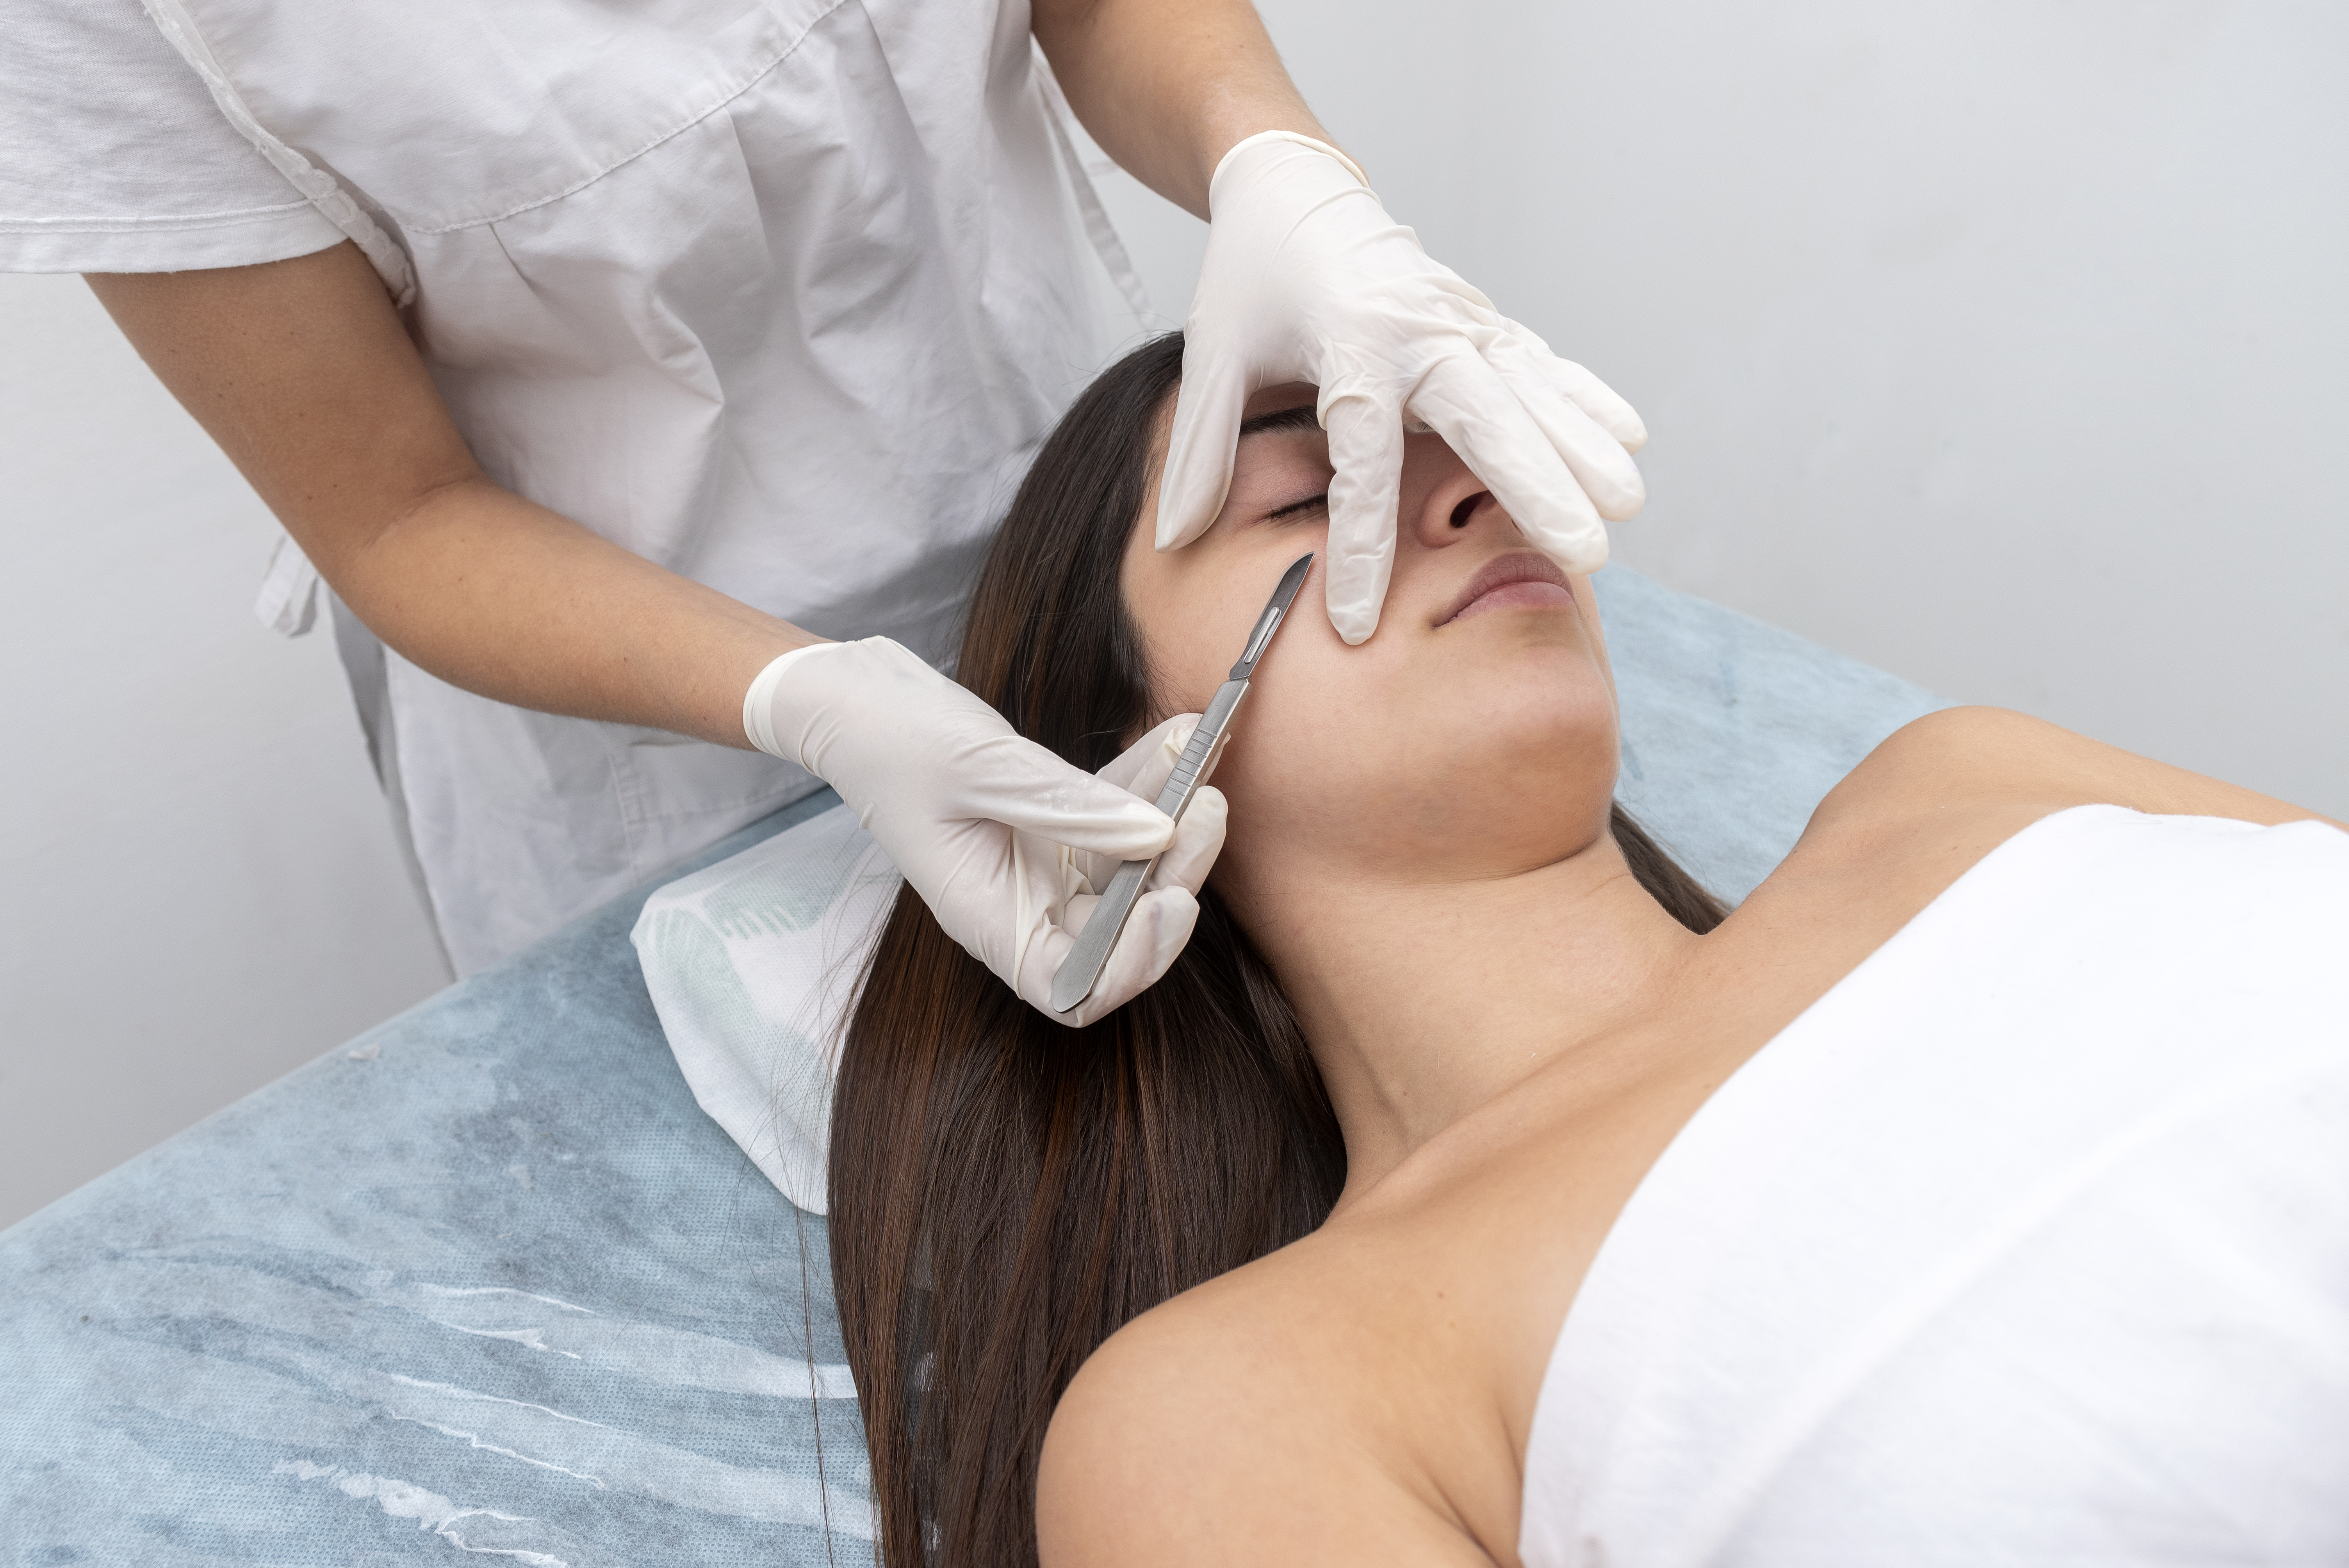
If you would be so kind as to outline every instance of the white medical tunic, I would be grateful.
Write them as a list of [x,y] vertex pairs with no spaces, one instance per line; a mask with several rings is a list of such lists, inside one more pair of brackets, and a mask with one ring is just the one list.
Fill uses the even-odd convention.
[[[1092,314],[1025,0],[343,0],[333,6],[223,0],[47,0],[0,32],[0,269],[147,272],[265,263],[358,238],[398,298],[458,425],[489,477],[658,563],[825,635],[888,635],[940,658],[990,529],[1035,444],[1093,363]],[[445,943],[460,973],[484,965],[813,785],[781,762],[653,730],[540,715],[460,692],[392,654],[380,665],[390,727],[377,757],[405,820]]]

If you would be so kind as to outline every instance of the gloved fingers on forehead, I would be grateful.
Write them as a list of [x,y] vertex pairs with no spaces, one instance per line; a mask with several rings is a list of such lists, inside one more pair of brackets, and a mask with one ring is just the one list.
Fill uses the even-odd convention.
[[1557,392],[1576,406],[1629,453],[1636,453],[1649,437],[1644,423],[1632,407],[1603,381],[1579,363],[1559,357],[1543,348],[1537,356],[1540,367]]
[[1479,357],[1463,356],[1445,360],[1430,369],[1411,398],[1411,409],[1439,434],[1483,481],[1534,545],[1570,573],[1588,573],[1605,564],[1608,541],[1597,510],[1549,438],[1501,377]]
[[1125,859],[1154,854],[1165,847],[1173,824],[1150,802],[1074,767],[1040,745],[1009,733],[984,741],[985,758],[970,758],[957,779],[951,808],[961,820],[994,821],[1072,848]]
[[1221,511],[1228,490],[1247,391],[1245,370],[1235,361],[1218,361],[1203,350],[1186,346],[1183,378],[1178,392],[1160,488],[1155,547],[1164,551],[1189,543],[1208,529]]
[[1644,482],[1638,467],[1620,441],[1603,428],[1579,407],[1563,397],[1544,362],[1514,348],[1497,356],[1493,367],[1567,465],[1601,518],[1619,522],[1635,515],[1644,501]]
[[1329,531],[1326,555],[1325,600],[1333,626],[1347,644],[1359,645],[1375,631],[1392,573],[1404,451],[1403,410],[1390,397],[1342,387],[1321,401],[1333,476],[1329,486]]

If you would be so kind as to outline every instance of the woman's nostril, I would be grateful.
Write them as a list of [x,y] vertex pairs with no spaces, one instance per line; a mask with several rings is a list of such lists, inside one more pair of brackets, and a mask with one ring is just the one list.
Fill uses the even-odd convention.
[[1449,518],[1450,526],[1456,530],[1467,527],[1476,509],[1487,498],[1488,492],[1480,491],[1462,500],[1452,511]]

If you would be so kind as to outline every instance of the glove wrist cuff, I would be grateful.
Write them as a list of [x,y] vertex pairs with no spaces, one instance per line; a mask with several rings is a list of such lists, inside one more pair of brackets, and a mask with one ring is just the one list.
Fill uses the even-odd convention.
[[777,733],[774,710],[776,695],[786,672],[796,662],[822,649],[843,645],[835,643],[815,643],[787,652],[767,664],[750,684],[743,699],[743,725],[745,736],[754,748],[798,766],[803,766],[797,746]]
[[1286,141],[1325,154],[1335,160],[1366,189],[1370,187],[1366,174],[1357,163],[1336,147],[1301,133],[1285,130],[1266,130],[1247,137],[1235,144],[1221,157],[1209,182],[1209,204],[1212,216],[1214,189],[1234,160],[1245,150],[1270,141]]

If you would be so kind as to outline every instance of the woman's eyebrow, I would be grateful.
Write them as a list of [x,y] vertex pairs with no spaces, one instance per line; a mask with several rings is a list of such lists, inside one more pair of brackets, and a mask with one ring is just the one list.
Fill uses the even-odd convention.
[[1294,429],[1319,431],[1320,428],[1315,406],[1306,403],[1264,414],[1244,420],[1238,430],[1238,439],[1244,439],[1252,435],[1273,431]]

